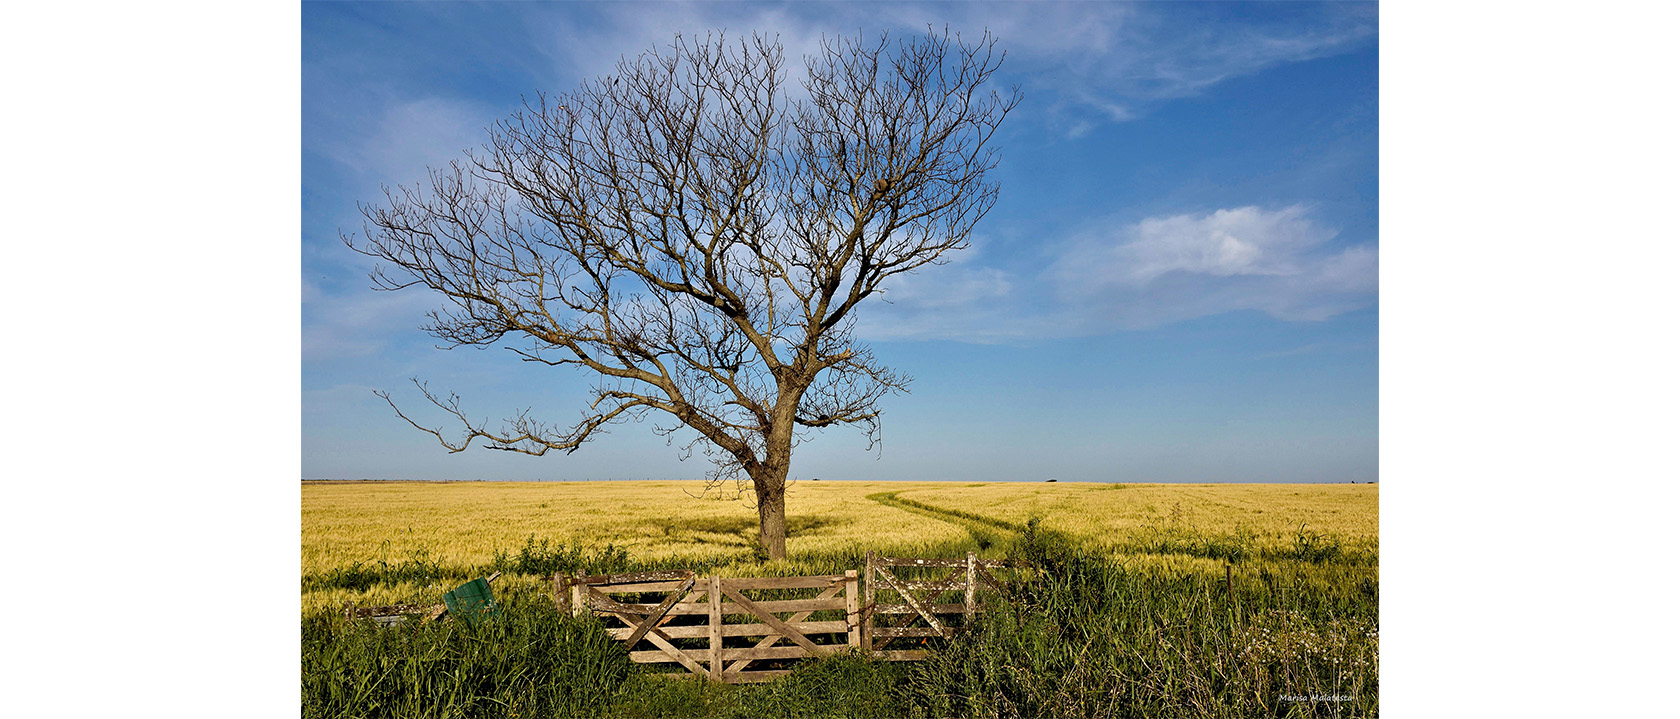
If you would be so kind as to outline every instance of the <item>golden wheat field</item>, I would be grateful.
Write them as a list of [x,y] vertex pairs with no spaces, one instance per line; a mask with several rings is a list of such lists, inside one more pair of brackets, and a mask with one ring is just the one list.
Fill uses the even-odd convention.
[[[362,563],[397,562],[420,555],[456,574],[471,574],[491,565],[499,552],[516,553],[530,538],[592,548],[616,545],[637,560],[745,575],[830,571],[835,556],[869,550],[906,557],[975,551],[995,556],[1004,550],[1002,539],[1032,520],[1141,566],[1192,571],[1220,571],[1231,555],[1261,560],[1300,548],[1333,545],[1341,555],[1374,566],[1377,546],[1377,485],[1154,485],[1086,483],[1029,483],[795,482],[788,491],[789,561],[771,564],[755,559],[757,519],[750,496],[702,495],[703,483],[674,481],[620,482],[495,483],[491,482],[416,483],[306,482],[302,488],[302,569],[305,579]],[[304,607],[404,601],[440,588],[401,583],[362,590],[306,589]]]

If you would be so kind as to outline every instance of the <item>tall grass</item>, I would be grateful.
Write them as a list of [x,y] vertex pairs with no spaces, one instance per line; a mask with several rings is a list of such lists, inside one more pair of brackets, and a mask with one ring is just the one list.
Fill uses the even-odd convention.
[[549,539],[538,539],[531,534],[516,555],[499,549],[491,563],[491,571],[541,576],[551,576],[557,573],[593,575],[646,570],[649,566],[633,560],[627,550],[610,543],[600,549],[591,549],[580,543],[569,546],[563,540],[551,547]]
[[1153,717],[1374,716],[1377,712],[1377,622],[1374,583],[1324,580],[1324,572],[1280,575],[1269,570],[1226,587],[1223,581],[1200,574],[1169,575],[1136,571],[1033,526],[1016,546],[1015,558],[1037,569],[1010,586],[1007,600],[998,603],[946,649],[911,667],[904,700],[913,717]]
[[632,666],[619,642],[608,639],[594,619],[560,616],[539,586],[507,589],[501,618],[470,629],[450,622],[383,629],[320,612],[304,619],[304,715],[312,717],[898,717],[1252,717],[1373,716],[1377,714],[1377,595],[1374,569],[1338,561],[1275,563],[1238,571],[1228,588],[1221,576],[1141,570],[1034,524],[1012,543],[1011,558],[1026,567],[1006,578],[1006,591],[955,638],[921,662],[889,664],[849,653],[800,663],[792,674],[765,685],[728,686],[651,676],[671,669]]
[[609,702],[633,670],[621,643],[609,638],[592,617],[569,617],[517,593],[507,600],[500,617],[471,626],[458,622],[426,623],[416,619],[388,628],[369,622],[350,622],[322,611],[303,618],[302,704],[305,717],[542,717],[587,715]]

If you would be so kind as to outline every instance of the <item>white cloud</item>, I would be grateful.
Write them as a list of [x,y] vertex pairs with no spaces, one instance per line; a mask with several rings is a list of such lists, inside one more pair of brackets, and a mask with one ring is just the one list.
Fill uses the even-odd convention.
[[1377,255],[1375,245],[1333,245],[1338,232],[1315,221],[1304,205],[1269,210],[1253,206],[1151,218],[1120,227],[1095,231],[1063,244],[1057,256],[1042,269],[1007,270],[970,264],[929,269],[893,285],[888,294],[895,304],[868,309],[860,326],[861,335],[874,339],[957,339],[976,342],[997,342],[1153,328],[1185,320],[1243,310],[1256,310],[1286,321],[1318,321],[1372,304],[1377,290]]
[[1100,241],[1088,243],[1063,262],[1081,268],[1076,277],[1088,277],[1082,270],[1093,267],[1123,268],[1120,278],[1100,277],[1105,281],[1116,280],[1139,287],[1167,273],[1177,271],[1226,277],[1237,275],[1287,275],[1299,272],[1298,255],[1304,250],[1328,241],[1335,233],[1306,219],[1306,208],[1297,204],[1272,213],[1253,206],[1215,211],[1204,216],[1184,215],[1144,219],[1131,230],[1137,239],[1117,245]]
[[1273,210],[1250,206],[1206,213],[1149,218],[1114,233],[1100,233],[1077,242],[1042,274],[1062,306],[1067,321],[1076,326],[1140,328],[1236,310],[1259,310],[1284,320],[1319,320],[1368,304],[1376,288],[1376,252],[1371,245],[1332,249],[1327,246],[1337,233],[1311,219],[1307,207],[1296,205]]

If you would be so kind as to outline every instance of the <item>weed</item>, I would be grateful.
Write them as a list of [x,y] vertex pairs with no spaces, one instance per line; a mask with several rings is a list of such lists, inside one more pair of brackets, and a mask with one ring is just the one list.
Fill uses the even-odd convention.
[[394,563],[382,557],[366,562],[354,562],[348,566],[338,567],[319,574],[307,575],[303,578],[303,590],[307,592],[316,590],[339,589],[361,591],[377,585],[410,582],[421,584],[431,583],[449,574],[439,563],[431,559],[428,551],[422,548],[413,551],[408,558]]
[[1334,536],[1311,532],[1304,523],[1297,531],[1294,544],[1288,556],[1297,561],[1319,563],[1329,562],[1341,557],[1343,553],[1341,541]]
[[627,572],[638,569],[626,550],[610,543],[592,553],[581,544],[569,546],[564,542],[558,542],[551,547],[549,539],[538,540],[534,535],[527,537],[525,544],[515,556],[499,549],[490,565],[493,571],[549,577],[557,573],[574,574],[601,574]]

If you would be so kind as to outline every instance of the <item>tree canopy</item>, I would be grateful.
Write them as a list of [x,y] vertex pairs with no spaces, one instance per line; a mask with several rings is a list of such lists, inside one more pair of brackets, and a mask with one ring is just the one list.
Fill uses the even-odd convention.
[[767,37],[686,39],[620,62],[617,71],[561,96],[539,95],[489,129],[486,145],[431,173],[427,185],[387,189],[384,203],[363,206],[365,230],[345,242],[380,261],[372,276],[376,289],[428,288],[446,300],[422,328],[449,345],[505,346],[525,361],[580,368],[598,378],[592,403],[575,423],[553,424],[520,412],[497,428],[469,418],[455,395],[435,393],[417,379],[422,395],[460,422],[458,431],[422,426],[382,393],[398,414],[456,453],[472,445],[536,455],[575,451],[606,425],[656,414],[656,432],[680,436],[711,459],[710,486],[750,483],[759,505],[761,549],[771,558],[785,557],[785,490],[792,450],[807,431],[849,424],[878,439],[880,397],[905,390],[910,379],[887,368],[855,337],[856,307],[885,290],[888,279],[941,261],[946,253],[965,247],[973,227],[995,203],[999,187],[984,178],[998,161],[990,140],[1021,95],[985,88],[1003,57],[988,34],[975,44],[932,30],[923,36],[867,42],[861,37],[825,41],[796,88],[787,88],[781,44]]

